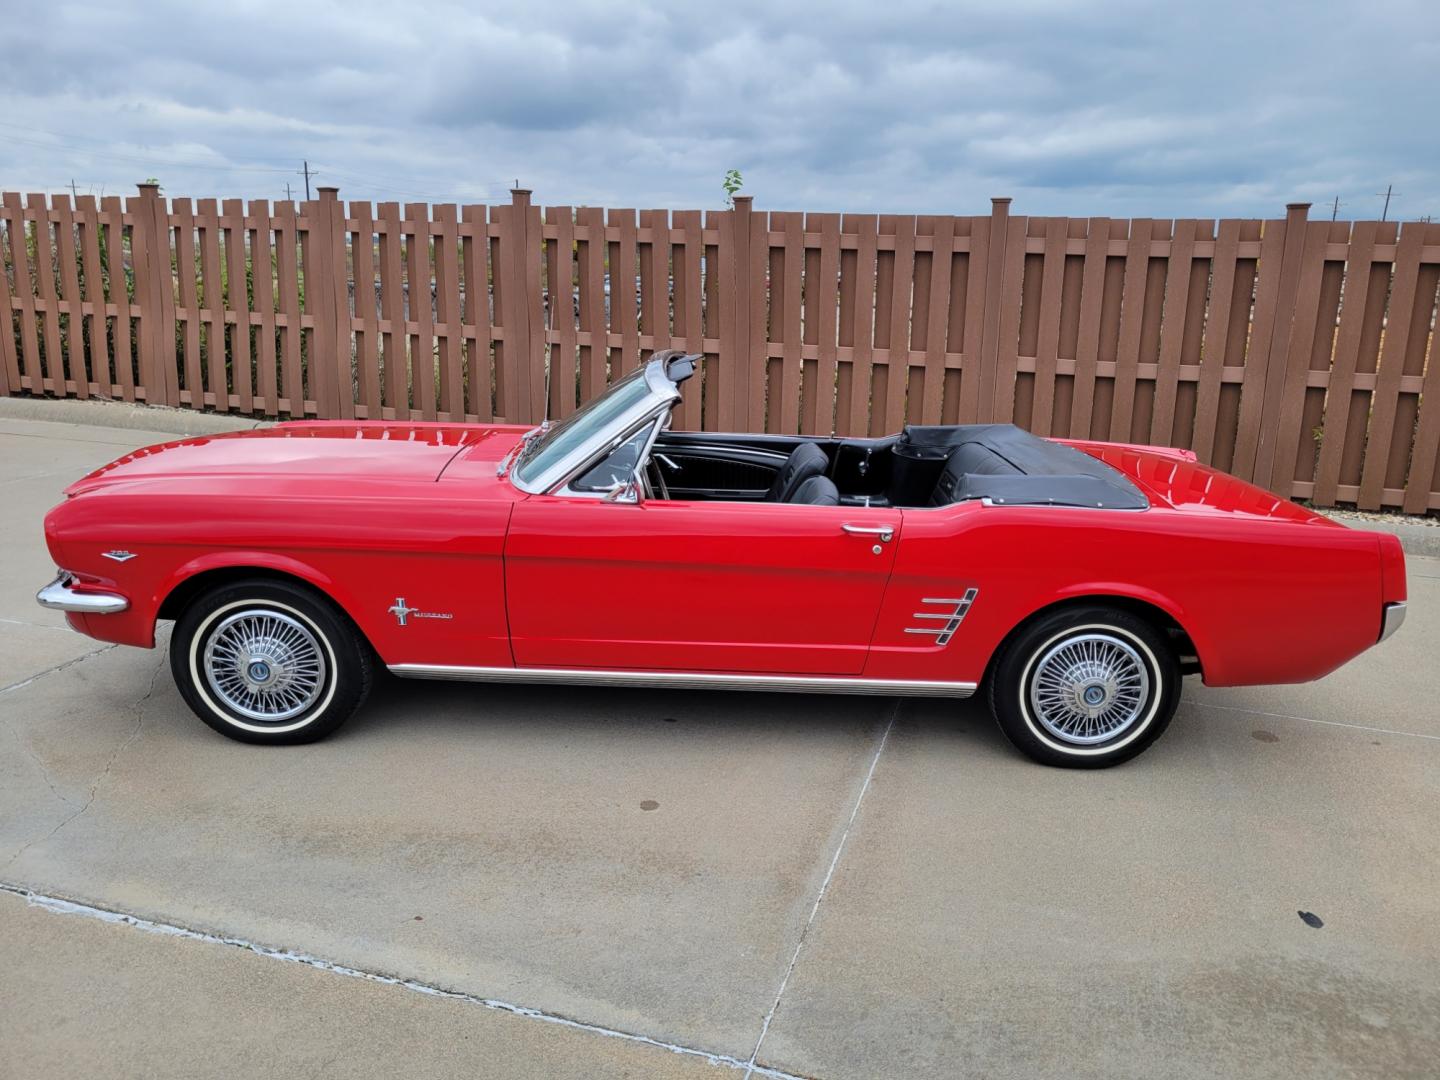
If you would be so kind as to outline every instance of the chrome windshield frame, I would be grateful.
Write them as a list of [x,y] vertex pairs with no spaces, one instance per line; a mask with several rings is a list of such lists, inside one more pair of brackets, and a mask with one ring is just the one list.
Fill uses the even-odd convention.
[[658,415],[673,405],[681,396],[677,384],[666,374],[664,360],[652,359],[645,366],[643,376],[648,392],[588,438],[534,476],[522,477],[519,471],[519,456],[510,465],[507,476],[517,489],[528,494],[550,493],[562,487],[588,463],[593,461],[617,440],[635,432],[647,419]]

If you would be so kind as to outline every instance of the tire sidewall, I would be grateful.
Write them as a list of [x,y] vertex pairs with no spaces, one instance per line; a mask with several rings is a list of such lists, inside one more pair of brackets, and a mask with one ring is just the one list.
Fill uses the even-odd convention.
[[[1001,729],[1017,748],[1041,763],[1074,768],[1099,768],[1125,761],[1147,748],[1166,728],[1178,702],[1180,676],[1177,663],[1163,636],[1153,626],[1125,612],[1095,607],[1066,610],[1040,619],[1025,629],[1006,647],[989,689],[992,709]],[[1064,743],[1045,729],[1031,711],[1030,686],[1040,657],[1064,639],[1088,633],[1104,633],[1114,636],[1135,649],[1146,669],[1152,688],[1142,717],[1110,742],[1086,746]]]
[[[325,605],[302,589],[279,583],[257,581],[223,586],[199,597],[177,621],[170,648],[171,667],[177,684],[189,707],[214,730],[239,741],[266,744],[282,744],[312,741],[334,730],[357,708],[369,684],[363,648],[354,631]],[[320,644],[326,666],[326,684],[320,698],[301,715],[277,724],[260,723],[231,709],[215,694],[203,672],[203,656],[208,639],[226,617],[246,608],[286,615],[301,622]]]

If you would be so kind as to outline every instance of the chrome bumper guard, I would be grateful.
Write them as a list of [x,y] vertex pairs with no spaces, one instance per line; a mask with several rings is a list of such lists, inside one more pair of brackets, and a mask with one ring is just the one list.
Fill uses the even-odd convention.
[[1406,602],[1391,602],[1384,605],[1382,616],[1382,627],[1377,643],[1384,641],[1393,635],[1403,624],[1406,614]]
[[79,592],[70,587],[74,576],[67,571],[60,571],[56,579],[36,593],[37,602],[43,607],[54,610],[93,614],[109,614],[123,612],[129,607],[128,599],[115,593]]

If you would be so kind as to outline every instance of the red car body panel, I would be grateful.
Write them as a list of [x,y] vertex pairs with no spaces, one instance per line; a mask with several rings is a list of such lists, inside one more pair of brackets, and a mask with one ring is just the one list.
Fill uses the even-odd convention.
[[[56,564],[78,575],[77,588],[121,593],[131,605],[119,614],[68,616],[76,629],[103,640],[150,647],[161,606],[172,591],[206,570],[253,567],[293,575],[327,594],[349,614],[386,664],[660,670],[816,675],[979,683],[996,648],[1024,619],[1047,606],[1082,597],[1118,597],[1163,611],[1190,637],[1207,684],[1293,683],[1318,678],[1377,642],[1384,603],[1404,600],[1404,561],[1394,537],[1346,528],[1196,462],[1188,451],[1070,442],[1128,474],[1149,496],[1151,509],[1135,511],[962,503],[930,509],[650,500],[637,505],[521,493],[495,467],[521,436],[521,427],[307,421],[228,436],[191,439],[138,451],[85,477],[46,519],[47,540]],[[946,646],[911,630],[930,601],[962,596],[977,590],[961,627]],[[451,616],[398,621],[389,609],[401,598],[410,608]],[[843,524],[891,528],[891,539],[845,532]],[[118,548],[144,556],[118,564],[103,555]]]

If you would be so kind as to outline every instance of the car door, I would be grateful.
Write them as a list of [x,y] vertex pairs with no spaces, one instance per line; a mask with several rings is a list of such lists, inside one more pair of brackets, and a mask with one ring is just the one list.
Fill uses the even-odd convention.
[[518,666],[845,675],[861,673],[900,537],[901,516],[895,509],[736,502],[651,500],[633,503],[552,494],[532,496],[515,506],[505,550],[506,600],[515,662]]

